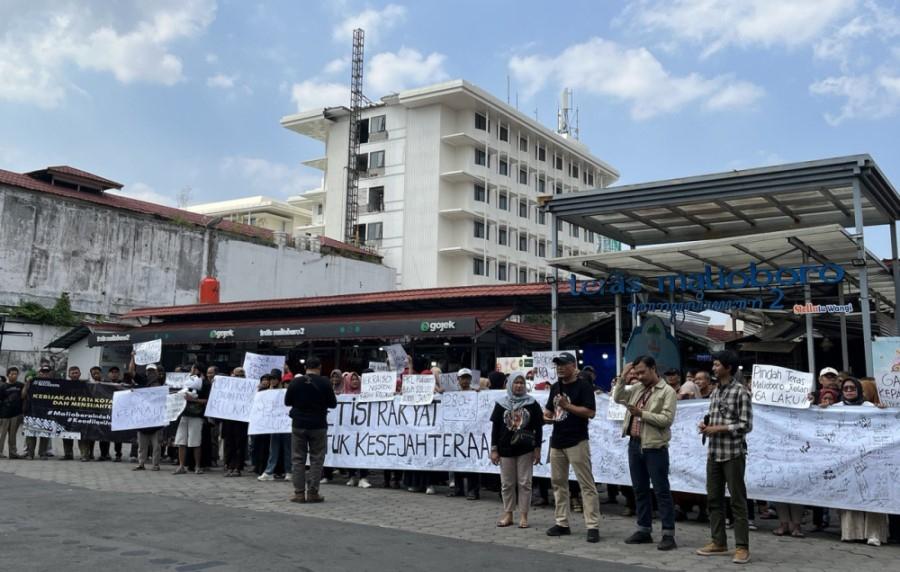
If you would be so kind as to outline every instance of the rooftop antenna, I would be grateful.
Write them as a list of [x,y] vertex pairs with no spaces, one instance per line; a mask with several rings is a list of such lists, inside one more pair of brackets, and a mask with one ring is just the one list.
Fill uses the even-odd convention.
[[571,105],[572,95],[572,90],[568,88],[564,88],[561,93],[558,110],[557,125],[557,133],[566,138],[573,137],[577,139],[577,135],[571,124],[570,112],[572,109]]
[[358,28],[353,30],[350,94],[350,109],[347,172],[346,191],[346,207],[344,241],[350,244],[359,245],[359,233],[357,226],[359,211],[358,199],[359,195],[359,171],[357,161],[359,146],[359,124],[364,97],[362,92],[363,88],[364,38],[364,29]]

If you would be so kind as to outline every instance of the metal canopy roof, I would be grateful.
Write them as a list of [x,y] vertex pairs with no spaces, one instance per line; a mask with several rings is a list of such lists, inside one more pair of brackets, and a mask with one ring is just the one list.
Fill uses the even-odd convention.
[[[804,250],[808,254],[809,264],[821,264],[829,262],[842,266],[847,271],[844,280],[855,294],[858,290],[858,284],[851,269],[853,260],[857,258],[858,248],[853,238],[837,224],[807,229],[776,232],[690,243],[642,248],[632,250],[550,259],[550,265],[578,274],[604,277],[616,272],[648,279],[682,273],[703,273],[707,264],[717,273],[719,266],[729,271],[745,269],[754,262],[760,270],[802,266]],[[895,304],[894,280],[889,268],[873,254],[866,251],[870,293],[893,308]],[[817,273],[809,273],[810,283],[814,286],[821,283]],[[802,297],[802,288],[795,288],[794,299],[798,291]],[[755,291],[759,288],[747,288],[742,291]],[[737,293],[743,289],[735,289],[728,292]]]
[[859,182],[865,226],[885,224],[900,218],[900,197],[869,155],[855,155],[829,159],[616,187],[556,196],[546,201],[545,208],[556,217],[633,246],[702,240],[832,224],[855,227],[852,191],[854,180]]

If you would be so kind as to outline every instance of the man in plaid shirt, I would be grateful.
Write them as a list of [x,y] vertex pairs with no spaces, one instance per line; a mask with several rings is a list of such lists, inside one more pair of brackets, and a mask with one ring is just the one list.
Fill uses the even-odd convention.
[[734,518],[735,548],[733,563],[746,563],[750,561],[749,546],[749,527],[744,476],[747,450],[746,436],[752,429],[752,413],[750,392],[734,377],[738,370],[739,358],[735,352],[727,350],[714,354],[713,371],[718,380],[718,385],[711,395],[707,418],[700,424],[699,429],[709,441],[707,465],[707,482],[708,504],[712,540],[696,552],[704,556],[729,554],[725,526],[725,488],[727,483]]

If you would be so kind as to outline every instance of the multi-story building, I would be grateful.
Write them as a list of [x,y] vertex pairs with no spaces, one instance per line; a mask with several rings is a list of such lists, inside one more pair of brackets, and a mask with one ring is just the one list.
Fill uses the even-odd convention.
[[[538,207],[538,197],[608,186],[618,178],[618,171],[595,156],[579,141],[560,135],[465,80],[457,80],[385,96],[380,102],[363,110],[360,125],[360,145],[357,166],[360,172],[358,239],[366,245],[379,249],[386,264],[397,269],[400,288],[414,288],[544,280],[549,270],[545,259],[553,257],[549,219]],[[303,112],[282,118],[283,127],[325,143],[325,156],[305,162],[324,170],[323,187],[302,196],[296,204],[324,216],[324,234],[343,241],[345,229],[349,110],[343,106]],[[559,220],[558,257],[619,248],[619,244]]]
[[284,201],[264,196],[253,196],[244,198],[198,204],[184,208],[188,211],[209,216],[221,216],[226,220],[237,222],[270,230],[294,234],[296,229],[300,227],[309,227],[312,223],[312,214],[301,206],[292,203],[290,199]]

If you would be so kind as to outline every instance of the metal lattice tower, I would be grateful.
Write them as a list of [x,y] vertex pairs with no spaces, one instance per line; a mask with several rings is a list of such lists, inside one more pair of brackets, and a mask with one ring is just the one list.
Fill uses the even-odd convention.
[[353,34],[353,45],[351,69],[350,114],[349,129],[345,222],[345,242],[355,245],[359,245],[359,236],[356,228],[359,214],[359,172],[357,162],[357,158],[359,147],[359,124],[363,100],[364,29],[354,29]]

